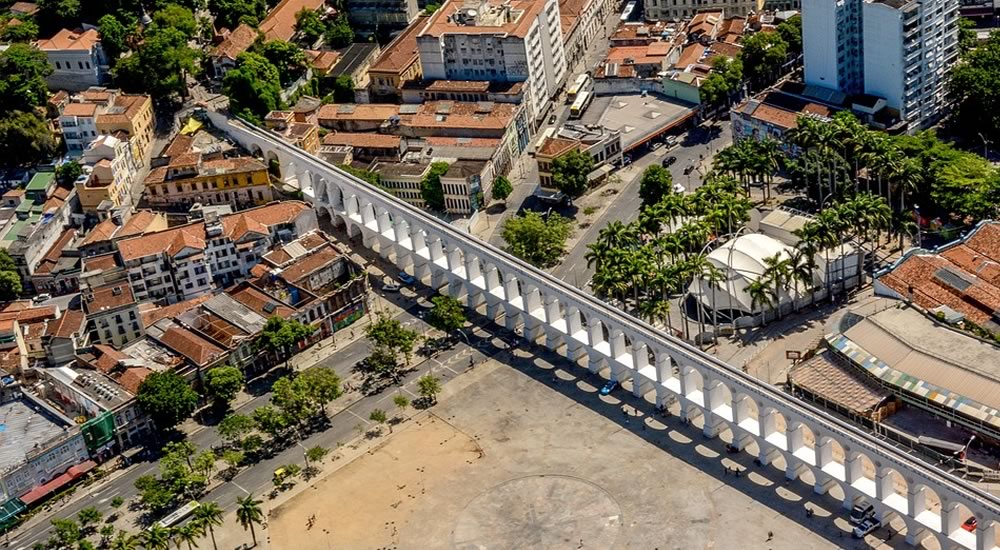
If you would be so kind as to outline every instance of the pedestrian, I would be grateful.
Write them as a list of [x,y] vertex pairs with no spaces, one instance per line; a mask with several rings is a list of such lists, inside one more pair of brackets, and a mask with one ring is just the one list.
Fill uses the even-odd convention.
[[773,538],[773,533],[772,531],[768,531],[766,542],[770,542]]
[[736,477],[740,477],[740,471],[739,469],[734,467]]
[[728,476],[729,471],[729,467],[724,465],[724,476]]

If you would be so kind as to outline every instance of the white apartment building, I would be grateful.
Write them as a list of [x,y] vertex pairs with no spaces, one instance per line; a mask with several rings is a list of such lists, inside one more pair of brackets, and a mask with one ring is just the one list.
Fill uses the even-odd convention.
[[838,90],[850,95],[862,93],[884,98],[888,107],[898,111],[901,119],[907,122],[909,131],[915,131],[933,124],[942,114],[946,106],[945,82],[947,73],[958,58],[957,31],[959,0],[841,0],[834,2],[823,0],[804,0],[802,5],[805,83]]
[[567,72],[558,0],[508,0],[502,3],[496,0],[451,0],[435,12],[417,37],[420,60],[424,78],[430,80],[445,80],[526,82],[525,99],[530,117],[536,122],[545,116],[549,107],[549,101],[563,85]]
[[959,57],[958,34],[959,0],[934,0],[929,2],[893,0],[866,0],[863,5],[865,93],[886,99],[887,107],[898,110],[910,129],[921,129],[933,124],[942,116],[947,104],[946,91],[948,72]]
[[115,207],[132,204],[131,192],[139,166],[132,154],[133,149],[128,140],[109,135],[101,135],[91,143],[84,152],[81,160],[84,165],[92,167],[92,171],[89,176],[76,183],[77,191],[84,213],[95,213],[103,201],[110,201]]
[[37,48],[45,53],[54,71],[46,78],[49,88],[53,90],[61,90],[77,91],[106,83],[110,78],[108,63],[101,44],[98,30],[92,28],[82,32],[62,29],[51,38],[37,41]]
[[421,182],[430,169],[430,162],[421,162],[417,163],[409,162],[397,163],[393,162],[379,162],[371,169],[379,174],[382,187],[391,194],[419,208],[425,208],[425,203],[421,194]]
[[291,240],[318,227],[315,212],[305,203],[298,201],[283,201],[225,216],[219,220],[209,219],[116,242],[118,252],[126,269],[136,301],[150,300],[173,303],[190,299],[210,292],[218,286],[226,286],[247,275],[274,243]]

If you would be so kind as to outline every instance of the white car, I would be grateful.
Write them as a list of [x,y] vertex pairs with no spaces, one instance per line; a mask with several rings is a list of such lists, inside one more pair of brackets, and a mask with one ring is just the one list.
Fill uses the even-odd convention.
[[856,538],[863,538],[881,526],[881,523],[873,517],[869,517],[865,519],[853,529],[853,536]]
[[381,287],[383,291],[388,292],[399,292],[401,288],[399,284],[392,282],[386,282]]
[[685,186],[679,183],[674,183],[673,186],[673,192],[678,194],[682,194],[686,191]]
[[51,299],[52,297],[51,295],[47,293],[43,293],[36,296],[32,298],[32,301],[36,303],[41,303]]

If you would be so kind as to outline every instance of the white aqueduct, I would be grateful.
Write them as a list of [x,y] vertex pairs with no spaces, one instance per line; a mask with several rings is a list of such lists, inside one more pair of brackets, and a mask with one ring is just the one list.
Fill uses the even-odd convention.
[[[873,503],[881,520],[900,518],[906,523],[906,539],[912,546],[934,537],[941,549],[965,548],[981,550],[997,548],[1000,500],[972,485],[881,442],[864,431],[757,381],[740,370],[608,305],[490,245],[471,236],[285,142],[269,132],[211,112],[213,122],[244,147],[268,160],[279,159],[284,180],[297,185],[318,211],[328,213],[336,223],[346,225],[347,232],[424,283],[444,291],[473,308],[485,307],[486,316],[497,321],[501,316],[508,329],[521,326],[526,339],[543,345],[596,372],[607,366],[619,382],[630,381],[636,397],[654,392],[658,405],[677,398],[683,417],[702,424],[705,437],[723,436],[746,453],[753,450],[762,464],[784,463],[786,478],[813,480],[814,492],[842,495],[845,509],[863,498]],[[973,514],[978,519],[975,533],[964,530],[960,525]]]

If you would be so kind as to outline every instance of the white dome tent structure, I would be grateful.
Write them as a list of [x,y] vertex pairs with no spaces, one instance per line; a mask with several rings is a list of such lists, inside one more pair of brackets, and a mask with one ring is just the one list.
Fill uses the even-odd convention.
[[[705,259],[722,273],[722,280],[716,283],[700,278],[693,280],[687,291],[700,305],[726,319],[761,315],[779,305],[783,311],[790,311],[796,307],[826,297],[828,291],[841,292],[856,285],[856,274],[859,249],[851,243],[818,253],[814,258],[815,266],[811,288],[801,283],[787,285],[779,290],[776,304],[755,304],[747,289],[751,284],[763,277],[767,268],[765,259],[777,255],[786,260],[793,257],[798,239],[787,228],[808,222],[810,217],[799,212],[779,208],[769,213],[759,222],[759,233],[738,234],[710,252]],[[815,296],[810,296],[811,289],[815,292]]]

